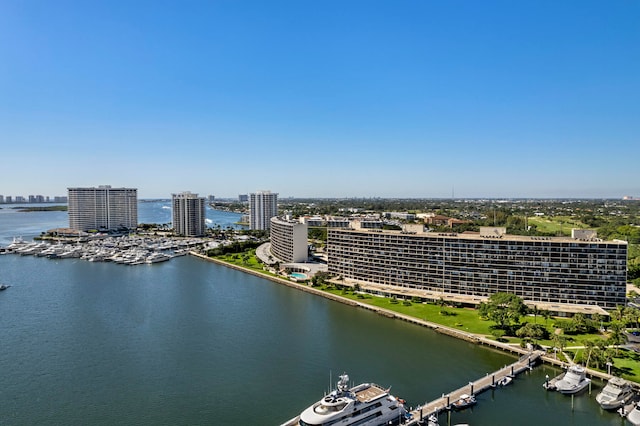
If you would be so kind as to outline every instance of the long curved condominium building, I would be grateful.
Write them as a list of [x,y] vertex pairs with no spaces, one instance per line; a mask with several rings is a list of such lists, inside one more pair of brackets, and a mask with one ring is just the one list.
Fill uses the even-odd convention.
[[137,225],[137,189],[131,188],[114,188],[105,184],[105,186],[81,188],[68,188],[68,211],[70,228],[83,231],[105,229],[109,230],[126,229],[135,229]]
[[381,288],[390,287],[424,291],[425,294],[458,295],[487,297],[496,292],[508,292],[516,294],[526,301],[559,312],[573,312],[572,307],[590,305],[609,310],[625,303],[627,258],[627,243],[623,241],[601,241],[592,234],[586,234],[587,238],[515,236],[506,234],[504,228],[483,228],[479,234],[431,233],[415,228],[410,231],[383,231],[328,228],[328,271],[359,283],[376,285]]
[[277,217],[270,218],[270,230],[271,254],[276,258],[284,262],[290,263],[295,262],[305,262],[308,258],[308,228],[306,224],[300,222]]

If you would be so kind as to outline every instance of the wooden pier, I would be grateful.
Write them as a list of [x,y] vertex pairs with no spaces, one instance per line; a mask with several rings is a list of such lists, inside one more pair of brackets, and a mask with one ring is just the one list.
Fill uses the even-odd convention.
[[544,351],[535,351],[521,357],[518,361],[495,372],[463,386],[462,387],[425,404],[411,411],[411,419],[404,425],[415,425],[423,423],[426,424],[428,418],[432,415],[436,416],[441,412],[451,409],[451,404],[465,394],[470,395],[475,395],[491,388],[495,388],[500,381],[506,377],[514,377],[519,374],[532,368],[544,354]]

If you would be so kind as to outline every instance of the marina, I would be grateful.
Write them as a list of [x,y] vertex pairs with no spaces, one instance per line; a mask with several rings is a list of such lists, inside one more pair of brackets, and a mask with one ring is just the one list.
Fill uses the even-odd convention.
[[185,255],[195,247],[205,244],[205,240],[198,238],[146,237],[130,236],[107,236],[77,241],[68,240],[62,241],[50,241],[28,242],[18,238],[14,238],[13,242],[4,248],[2,254],[15,254],[25,256],[45,257],[49,259],[60,259],[77,258],[93,262],[112,262],[129,265],[151,264],[167,261],[174,257]]
[[494,389],[502,383],[508,378],[513,379],[520,373],[531,370],[540,360],[544,353],[543,351],[535,351],[523,356],[514,363],[504,367],[492,373],[480,378],[461,387],[421,406],[410,412],[410,420],[405,424],[410,425],[424,424],[425,419],[434,419],[442,412],[452,410],[450,409],[459,410],[467,408],[476,404],[475,394],[476,395],[490,389]]

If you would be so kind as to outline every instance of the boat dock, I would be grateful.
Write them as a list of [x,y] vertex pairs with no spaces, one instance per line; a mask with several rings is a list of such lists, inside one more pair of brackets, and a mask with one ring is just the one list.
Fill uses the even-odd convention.
[[431,414],[436,416],[443,411],[450,410],[453,402],[459,400],[463,394],[471,395],[475,395],[491,388],[495,388],[500,381],[507,377],[514,377],[519,374],[532,368],[544,354],[544,351],[535,351],[521,357],[518,361],[495,372],[463,386],[460,388],[418,407],[411,412],[411,419],[404,425],[415,425],[425,423]]

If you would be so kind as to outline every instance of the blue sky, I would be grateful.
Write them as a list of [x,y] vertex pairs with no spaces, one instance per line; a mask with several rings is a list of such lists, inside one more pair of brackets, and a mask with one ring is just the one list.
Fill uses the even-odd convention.
[[456,197],[640,197],[640,4],[637,0],[601,1],[427,1],[66,1],[0,1],[0,195],[65,195],[67,186],[137,187],[140,198],[165,197],[184,190],[226,198],[267,188],[286,197],[450,197],[454,189]]

